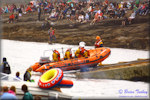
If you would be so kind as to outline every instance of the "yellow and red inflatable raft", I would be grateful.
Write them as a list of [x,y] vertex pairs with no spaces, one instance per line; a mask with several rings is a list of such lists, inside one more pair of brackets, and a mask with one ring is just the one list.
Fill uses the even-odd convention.
[[89,53],[89,57],[85,58],[86,57],[79,58],[75,58],[67,60],[63,60],[56,62],[44,63],[46,64],[41,65],[38,63],[36,63],[32,66],[31,66],[33,69],[33,71],[40,72],[42,73],[52,68],[59,68],[66,71],[66,70],[70,70],[79,69],[82,67],[87,66],[85,67],[98,66],[96,65],[104,60],[110,55],[111,51],[109,48],[100,47],[102,48],[97,48],[89,50],[88,49]]
[[39,87],[45,89],[50,89],[55,87],[64,88],[69,88],[73,86],[73,82],[70,80],[63,79],[63,71],[59,68],[55,68],[51,69],[47,71],[42,75],[41,76],[38,83]]

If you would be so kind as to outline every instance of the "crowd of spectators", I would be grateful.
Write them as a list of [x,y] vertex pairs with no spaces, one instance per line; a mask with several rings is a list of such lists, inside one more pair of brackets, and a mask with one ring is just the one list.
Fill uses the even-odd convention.
[[[12,85],[10,88],[8,86],[4,86],[0,88],[0,94],[1,92],[0,96],[0,99],[3,100],[18,100],[18,97],[16,95],[16,87]],[[34,96],[29,92],[28,87],[26,84],[24,84],[21,86],[21,90],[25,93],[24,94],[22,98],[22,100],[41,100],[41,96],[36,95]]]
[[[138,15],[147,15],[149,12],[149,0],[127,0],[119,2],[117,0],[114,2],[112,2],[108,0],[101,1],[97,1],[95,2],[90,0],[88,1],[75,2],[69,1],[64,1],[66,2],[60,1],[58,2],[54,1],[54,2],[47,0],[40,0],[42,1],[32,2],[31,2],[25,5],[24,4],[17,6],[15,4],[9,5],[3,6],[5,7],[0,8],[0,13],[3,14],[5,13],[16,14],[13,18],[14,19],[18,19],[17,14],[20,18],[22,15],[23,14],[27,14],[31,12],[38,12],[38,18],[37,20],[41,21],[41,13],[42,15],[46,15],[48,16],[47,19],[53,21],[55,21],[65,19],[72,21],[76,21],[82,23],[91,21],[91,24],[93,24],[96,22],[109,18],[124,18],[130,9],[131,10],[135,13],[135,17],[138,13]],[[9,20],[12,21],[12,19]]]

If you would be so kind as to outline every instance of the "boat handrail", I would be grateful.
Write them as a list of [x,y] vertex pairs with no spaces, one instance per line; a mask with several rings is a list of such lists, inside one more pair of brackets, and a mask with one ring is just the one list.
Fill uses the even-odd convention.
[[[63,54],[63,58],[64,56],[65,50],[64,52],[65,48],[63,46],[62,48],[57,48],[57,50],[61,53],[59,54]],[[46,53],[48,51],[53,51],[55,49],[47,49],[49,50],[44,50],[43,55],[44,57]],[[89,47],[84,47],[88,50],[92,48]],[[74,54],[76,50],[74,50],[72,49],[73,52],[72,53]],[[75,47],[67,47],[70,48],[77,48]],[[66,49],[67,51],[67,48]],[[60,50],[61,49],[61,52]]]
[[[66,49],[67,51],[67,48],[62,47],[63,48],[57,48],[57,50],[61,53],[59,54],[63,56],[60,58],[63,58],[65,53],[64,49],[65,50]],[[54,49],[47,49],[49,50],[44,50],[43,55],[43,57],[47,57],[46,54],[46,52],[52,52]],[[76,50],[73,50],[73,48],[78,48],[76,47],[68,47],[68,48],[72,48],[72,56],[74,56]],[[94,48],[88,47],[84,47],[88,50],[92,49],[96,49]],[[48,56],[50,61],[52,58],[49,57],[53,57],[52,56]],[[97,54],[97,50],[96,53],[96,57],[98,57]],[[61,49],[61,52],[60,50]],[[52,54],[53,53],[51,53],[51,54]],[[77,59],[78,59],[78,58],[77,57]]]
[[7,74],[0,72],[1,76],[0,74],[0,80],[10,80],[8,79],[12,78],[12,80],[19,81],[24,81],[13,76],[10,75],[12,74]]

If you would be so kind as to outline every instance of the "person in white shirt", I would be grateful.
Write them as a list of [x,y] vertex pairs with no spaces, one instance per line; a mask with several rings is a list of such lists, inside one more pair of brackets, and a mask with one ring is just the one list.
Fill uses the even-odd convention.
[[133,11],[130,17],[128,19],[130,25],[132,21],[134,18],[135,20],[136,13]]

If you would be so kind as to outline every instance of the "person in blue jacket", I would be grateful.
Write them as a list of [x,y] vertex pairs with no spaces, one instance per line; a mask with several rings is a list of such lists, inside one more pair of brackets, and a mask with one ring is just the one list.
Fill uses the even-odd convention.
[[7,86],[3,86],[2,90],[3,94],[1,95],[0,100],[17,100],[17,97],[14,95],[10,93],[8,93],[8,87]]

